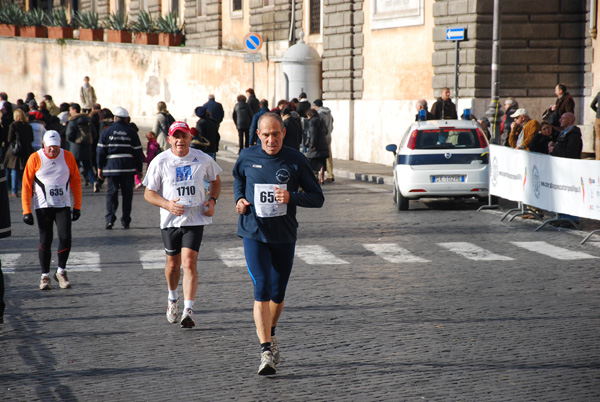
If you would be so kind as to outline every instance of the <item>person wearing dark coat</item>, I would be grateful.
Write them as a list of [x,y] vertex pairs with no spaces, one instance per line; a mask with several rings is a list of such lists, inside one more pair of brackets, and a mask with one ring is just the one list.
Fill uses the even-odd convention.
[[97,155],[98,177],[103,180],[106,176],[107,184],[105,229],[112,229],[116,220],[116,214],[119,203],[118,197],[120,189],[122,197],[122,210],[121,223],[124,229],[130,228],[135,174],[141,175],[143,168],[144,157],[140,140],[136,129],[130,120],[128,111],[120,106],[114,109],[114,123],[103,131],[98,142]]
[[581,159],[581,154],[583,146],[581,130],[578,127],[574,125],[575,121],[575,117],[573,113],[567,112],[561,116],[560,120],[561,128],[563,129],[555,142],[549,142],[549,151],[550,155],[560,157],[576,159]]
[[[32,143],[34,139],[33,130],[28,121],[26,114],[20,108],[13,112],[14,121],[9,126],[7,141],[8,145],[6,154],[4,158],[4,165],[11,179],[11,197],[18,197],[21,188],[23,172],[30,154],[33,153],[33,148]],[[17,138],[23,149],[19,155],[14,155],[10,149],[10,145],[16,142]]]
[[250,128],[250,146],[256,145],[260,145],[260,139],[257,132],[258,128],[258,121],[263,114],[270,112],[268,106],[268,102],[266,99],[262,99],[259,104],[260,104],[260,109],[253,115],[252,122]]
[[450,97],[450,92],[449,88],[442,88],[441,95],[432,106],[431,113],[436,120],[443,119],[458,119],[458,115],[456,109],[456,105],[452,101]]
[[255,95],[254,89],[250,88],[249,87],[246,91],[248,104],[253,115],[258,112],[260,108],[259,101]]
[[[8,194],[8,186],[6,185],[7,181],[5,175],[5,169],[2,163],[0,163],[0,238],[5,238],[11,236],[11,231],[10,208]],[[3,324],[3,316],[5,309],[4,295],[5,291],[4,280],[1,262],[0,260],[0,324]]]
[[[574,159],[581,159],[581,154],[583,146],[581,130],[575,125],[575,115],[570,112],[565,112],[559,120],[560,126],[563,129],[554,142],[550,142],[548,146],[549,154],[553,156]],[[563,219],[568,219],[576,223],[579,223],[579,217],[567,214],[558,214],[558,218]],[[560,226],[569,226],[570,223],[565,222],[563,223],[559,223]]]
[[220,125],[224,118],[224,112],[222,104],[218,102],[216,102],[214,94],[210,94],[208,97],[209,100],[203,105],[206,109],[210,115],[210,117],[217,125],[217,129],[219,129]]
[[548,145],[552,140],[552,126],[547,122],[543,121],[541,124],[540,130],[536,133],[532,139],[529,144],[529,151],[534,152],[546,154],[549,154]]
[[14,121],[12,104],[7,101],[1,100],[0,103],[0,116],[1,114],[0,123],[0,161],[2,161],[8,147],[7,139],[8,137],[8,131],[10,124]]
[[243,95],[239,95],[237,98],[237,103],[234,108],[233,115],[233,120],[235,124],[238,131],[239,141],[239,147],[238,154],[242,149],[250,146],[249,139],[249,129],[251,125],[252,121],[252,112],[250,107],[246,101],[246,97]]
[[555,104],[551,107],[552,111],[557,111],[557,116],[559,120],[562,115],[567,112],[574,113],[575,103],[573,98],[567,91],[567,87],[563,84],[558,84],[555,88],[555,93],[557,97]]
[[199,119],[196,125],[196,130],[198,131],[198,135],[205,138],[210,142],[209,146],[201,150],[216,160],[216,154],[218,151],[218,149],[220,138],[217,125],[215,121],[211,119],[207,110],[204,106],[195,108],[195,113],[199,118]]
[[[69,110],[69,116],[65,134],[68,144],[68,149],[73,155],[75,159],[83,168],[83,175],[85,179],[86,186],[91,183],[95,192],[99,192],[99,186],[96,182],[96,177],[91,160],[93,156],[92,147],[97,141],[98,136],[88,115],[81,113],[81,109],[80,105],[76,103],[71,103]],[[77,143],[80,138],[80,127],[89,127],[92,134],[91,142],[87,143]]]
[[302,138],[302,134],[303,132],[300,119],[297,113],[291,111],[289,107],[284,107],[281,112],[281,113],[286,134],[283,140],[283,145],[294,149],[295,150],[299,150]]
[[306,114],[308,121],[308,137],[306,146],[307,148],[307,153],[306,155],[313,169],[313,171],[318,172],[319,181],[320,185],[324,183],[324,169],[326,164],[326,160],[329,155],[329,149],[326,138],[327,134],[327,127],[320,117],[317,111],[313,109],[309,109]]

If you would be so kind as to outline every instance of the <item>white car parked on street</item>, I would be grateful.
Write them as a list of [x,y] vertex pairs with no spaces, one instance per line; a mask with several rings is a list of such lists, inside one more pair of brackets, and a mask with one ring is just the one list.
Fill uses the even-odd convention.
[[400,210],[408,210],[410,200],[437,197],[487,197],[489,185],[488,161],[489,157],[489,145],[486,137],[476,121],[468,120],[430,120],[415,122],[407,129],[398,145],[392,144],[386,146],[386,150],[393,152],[395,159],[393,167],[394,186],[393,184],[394,200]]

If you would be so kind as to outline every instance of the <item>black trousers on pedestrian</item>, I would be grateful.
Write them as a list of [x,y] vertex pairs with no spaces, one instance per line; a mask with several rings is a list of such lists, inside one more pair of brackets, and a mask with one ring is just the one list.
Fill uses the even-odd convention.
[[244,128],[246,129],[238,129],[239,143],[239,148],[240,152],[243,148],[245,148],[249,147],[249,128]]
[[56,224],[59,242],[57,255],[58,261],[58,267],[65,268],[70,252],[72,240],[71,221],[71,207],[64,207],[62,208],[40,208],[35,210],[40,237],[39,250],[39,259],[42,273],[49,273],[51,261],[51,247],[53,239],[53,234],[54,224]]
[[128,175],[110,176],[106,176],[107,185],[106,208],[106,222],[114,224],[116,220],[116,213],[119,204],[118,197],[119,188],[121,190],[122,198],[122,213],[121,222],[123,226],[129,226],[131,219],[132,204],[134,188],[134,174],[126,174]]

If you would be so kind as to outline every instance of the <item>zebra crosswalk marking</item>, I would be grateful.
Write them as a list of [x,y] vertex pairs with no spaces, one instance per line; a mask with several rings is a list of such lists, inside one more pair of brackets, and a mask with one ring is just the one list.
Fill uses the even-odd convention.
[[138,251],[140,261],[142,265],[143,269],[147,270],[156,269],[164,269],[166,261],[166,255],[164,250],[159,250],[153,249],[151,250],[144,250]]
[[295,255],[306,263],[310,265],[337,265],[348,264],[350,263],[335,256],[322,246],[318,245],[304,245],[302,246],[296,246]]
[[468,259],[478,261],[510,261],[514,258],[497,254],[485,249],[471,243],[465,242],[446,242],[444,243],[437,243],[438,245],[447,249]]
[[17,264],[21,256],[21,253],[10,253],[8,254],[1,254],[0,258],[2,262],[2,272],[5,274],[14,274],[16,271]]
[[100,263],[100,254],[97,252],[93,252],[83,251],[81,252],[71,252],[67,264],[67,271],[72,272],[101,272]]
[[543,241],[535,241],[533,242],[509,242],[512,244],[521,248],[557,259],[562,260],[594,259],[598,257],[582,252],[569,250],[561,247],[555,246]]
[[243,247],[235,247],[233,248],[229,248],[215,249],[215,251],[226,266],[231,268],[236,267],[247,267]]
[[410,251],[401,247],[394,243],[378,243],[376,244],[362,244],[366,249],[374,253],[378,256],[392,263],[406,263],[419,262],[417,263],[430,262],[427,259],[413,255]]

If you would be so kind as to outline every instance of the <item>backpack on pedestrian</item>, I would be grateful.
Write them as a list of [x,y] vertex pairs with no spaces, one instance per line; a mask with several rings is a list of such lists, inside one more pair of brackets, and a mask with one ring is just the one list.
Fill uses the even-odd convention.
[[165,119],[166,128],[164,127],[162,128],[165,133],[168,134],[170,126],[175,122],[175,118],[169,113],[161,113],[164,115]]

